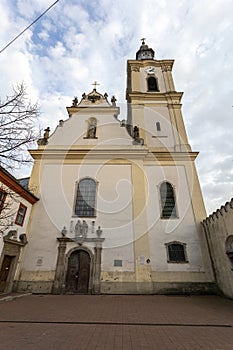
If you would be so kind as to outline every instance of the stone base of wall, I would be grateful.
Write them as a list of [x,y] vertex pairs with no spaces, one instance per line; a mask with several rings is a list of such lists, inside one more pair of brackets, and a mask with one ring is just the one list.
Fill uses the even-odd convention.
[[101,294],[219,294],[219,291],[215,283],[181,282],[172,283],[170,282],[157,282],[151,283],[141,282],[121,282],[117,283],[111,282],[101,282]]
[[[170,282],[156,282],[152,283],[142,282],[102,282],[100,286],[100,294],[166,294],[220,294],[220,293],[215,283],[181,282],[172,283]],[[51,281],[15,281],[13,287],[13,292],[26,292],[46,294],[52,294],[53,282]]]
[[16,292],[29,292],[33,293],[50,294],[52,291],[53,281],[14,281],[13,287],[13,291]]

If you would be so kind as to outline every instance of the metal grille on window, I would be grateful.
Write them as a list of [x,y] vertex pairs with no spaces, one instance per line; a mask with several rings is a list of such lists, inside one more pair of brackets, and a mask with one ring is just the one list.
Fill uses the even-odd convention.
[[75,209],[75,214],[80,217],[91,217],[95,216],[95,207],[96,187],[96,182],[92,179],[84,179],[79,182],[78,189],[76,204]]
[[169,246],[168,244],[168,249],[169,261],[172,262],[185,262],[186,260],[185,256],[184,245],[180,244],[170,244]]
[[161,217],[164,218],[173,218],[177,217],[175,201],[173,188],[171,184],[167,182],[165,182],[161,184],[160,189],[161,200],[162,208],[162,213]]

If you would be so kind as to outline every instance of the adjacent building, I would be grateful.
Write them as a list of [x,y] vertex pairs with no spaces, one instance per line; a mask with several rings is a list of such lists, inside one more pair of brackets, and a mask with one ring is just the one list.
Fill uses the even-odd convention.
[[233,198],[231,201],[227,203],[207,218],[202,222],[204,231],[208,242],[209,250],[212,261],[214,271],[217,284],[221,292],[228,297],[233,298]]
[[13,286],[13,282],[16,278],[17,270],[20,262],[22,250],[27,243],[27,237],[26,232],[32,206],[39,200],[30,192],[26,188],[22,186],[18,180],[2,167],[0,165],[0,292],[8,292],[12,290]]

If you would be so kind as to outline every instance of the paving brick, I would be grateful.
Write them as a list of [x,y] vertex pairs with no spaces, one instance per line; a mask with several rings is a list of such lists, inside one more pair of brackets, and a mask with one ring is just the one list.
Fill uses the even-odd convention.
[[219,350],[232,350],[233,328],[233,301],[214,296],[194,296],[190,297],[172,296],[141,296],[75,295],[63,296],[41,295],[32,295],[24,298],[18,298],[6,303],[0,304],[0,331],[1,347],[10,350],[22,349],[27,350],[113,350]]

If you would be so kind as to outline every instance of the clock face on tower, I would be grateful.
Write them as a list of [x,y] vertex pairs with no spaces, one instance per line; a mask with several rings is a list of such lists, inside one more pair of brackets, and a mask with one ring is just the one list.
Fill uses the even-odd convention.
[[145,70],[147,74],[154,74],[155,72],[155,67],[147,67]]

